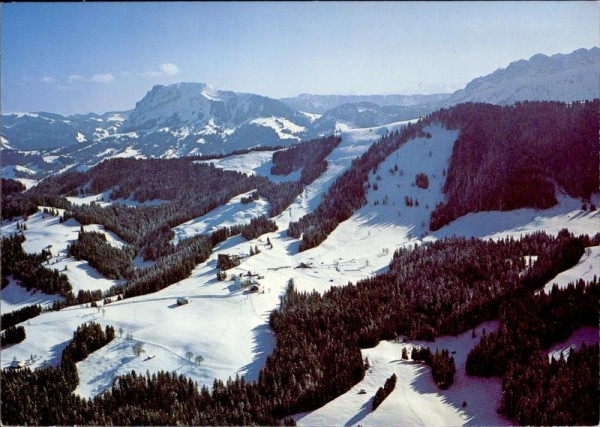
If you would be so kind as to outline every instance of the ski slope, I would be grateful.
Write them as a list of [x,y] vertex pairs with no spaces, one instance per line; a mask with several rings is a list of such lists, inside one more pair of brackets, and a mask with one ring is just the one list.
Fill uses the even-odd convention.
[[574,283],[580,279],[587,281],[593,280],[594,276],[599,276],[600,256],[600,246],[593,246],[595,247],[586,248],[586,252],[582,257],[577,265],[572,268],[561,273],[551,280],[544,286],[544,291],[549,294],[555,284],[560,288],[566,288],[569,283]]
[[[496,413],[496,408],[501,396],[501,380],[496,378],[487,379],[467,376],[464,369],[468,352],[479,340],[479,336],[484,328],[488,332],[497,329],[497,322],[488,322],[476,327],[477,338],[472,338],[471,330],[455,337],[447,336],[437,338],[435,342],[410,341],[403,343],[381,341],[376,347],[362,350],[363,358],[368,358],[370,366],[363,380],[346,393],[314,411],[293,416],[299,426],[359,425],[368,426],[413,426],[417,425],[430,426],[481,425],[510,425],[510,422]],[[427,345],[434,353],[437,348],[453,351],[457,371],[454,384],[448,390],[440,390],[434,383],[430,369],[427,365],[409,360],[402,360],[402,350],[406,347],[409,357],[413,346]],[[374,412],[372,409],[373,397],[378,389],[395,372],[398,381],[394,390]],[[361,389],[365,390],[367,394],[358,394]],[[467,406],[463,408],[463,402],[467,402]]]
[[257,175],[264,176],[275,182],[280,182],[297,181],[301,175],[301,169],[294,171],[289,174],[284,176],[271,174],[271,169],[273,165],[272,158],[274,151],[255,151],[244,154],[230,156],[219,159],[196,161],[196,163],[200,163],[213,164],[217,167],[225,170],[236,171],[250,175]]
[[[436,231],[431,233],[431,238],[436,239],[455,236],[459,236],[497,239],[511,237],[515,238],[538,231],[542,231],[555,236],[561,229],[566,228],[576,235],[585,234],[593,235],[600,232],[600,211],[581,211],[581,201],[560,193],[557,196],[558,204],[548,209],[542,210],[527,208],[510,211],[491,211],[471,213],[458,218],[449,224]],[[598,204],[600,200],[600,194],[596,193],[592,196],[594,203]]]
[[[44,249],[49,250],[52,256],[45,265],[46,268],[55,269],[66,275],[69,279],[75,296],[81,290],[98,290],[105,291],[118,284],[122,285],[123,281],[106,279],[86,261],[77,261],[68,256],[68,245],[77,240],[81,225],[73,218],[61,223],[60,216],[65,212],[57,208],[58,217],[43,213],[43,206],[37,212],[24,221],[20,219],[9,222],[5,222],[2,226],[2,236],[10,236],[19,232],[16,227],[18,222],[26,224],[27,228],[23,233],[26,239],[22,246],[26,253],[41,253]],[[119,236],[105,229],[100,225],[91,224],[83,227],[85,231],[93,231],[103,233],[106,237],[108,243],[118,248],[126,244]],[[1,298],[2,310],[6,309],[4,291]],[[46,299],[51,302],[54,299]],[[10,303],[6,308],[11,307]]]
[[[352,279],[364,278],[386,269],[396,248],[411,244],[418,243],[420,238],[426,235],[429,224],[429,217],[433,206],[444,198],[441,189],[444,183],[443,170],[447,169],[454,142],[458,135],[458,131],[444,129],[436,125],[425,129],[432,134],[432,139],[418,138],[409,141],[385,159],[375,173],[370,172],[368,180],[371,186],[366,195],[368,203],[336,228],[321,245],[305,252],[300,256],[309,255],[312,259],[331,260],[336,259],[341,263],[350,263],[355,273]],[[420,172],[428,173],[429,179],[429,189],[422,189],[414,186],[415,175]],[[419,201],[419,206],[406,206],[404,199],[405,195]],[[397,164],[398,171],[390,172]],[[374,189],[376,183],[378,188]]]
[[255,190],[234,197],[224,205],[215,209],[204,216],[198,217],[184,223],[173,228],[176,236],[170,242],[176,244],[182,239],[192,237],[201,234],[207,234],[219,228],[245,224],[249,223],[254,218],[269,215],[270,205],[268,201],[262,198],[247,204],[242,204],[240,200],[244,197],[249,197]]
[[43,307],[51,306],[53,302],[62,300],[63,298],[57,295],[47,294],[40,291],[29,291],[17,284],[15,280],[11,280],[8,286],[2,289],[0,306],[2,314],[4,314],[15,311],[30,305],[40,305]]

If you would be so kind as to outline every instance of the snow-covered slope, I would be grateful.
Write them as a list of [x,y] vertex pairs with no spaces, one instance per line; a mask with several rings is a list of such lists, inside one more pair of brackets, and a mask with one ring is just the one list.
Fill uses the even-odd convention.
[[227,152],[259,145],[264,146],[286,144],[299,141],[305,127],[310,125],[310,119],[305,115],[283,103],[274,99],[252,94],[216,90],[209,85],[201,83],[180,83],[175,85],[153,87],[136,106],[123,126],[123,132],[136,132],[139,136],[133,146],[145,155],[163,157]]
[[595,47],[591,49],[580,49],[568,54],[557,54],[549,57],[542,54],[535,55],[528,60],[521,60],[511,63],[507,68],[498,70],[488,75],[474,79],[463,89],[456,91],[450,98],[445,101],[445,105],[452,105],[465,102],[483,102],[495,104],[512,104],[517,101],[554,100],[568,102],[579,100],[591,100],[600,96],[600,48]]
[[327,111],[320,117],[312,123],[310,131],[312,136],[326,135],[334,133],[339,124],[353,128],[364,128],[380,126],[391,123],[407,120],[416,119],[431,112],[433,109],[422,107],[409,107],[397,105],[392,105],[380,106],[374,103],[368,102],[361,102],[357,103],[350,103],[344,104]]
[[221,227],[229,227],[249,223],[253,217],[268,216],[270,207],[269,202],[261,198],[248,204],[242,204],[240,200],[244,197],[249,197],[254,191],[250,192],[236,196],[224,205],[201,217],[195,218],[173,228],[175,236],[171,243],[176,244],[179,240],[201,234],[207,234]]
[[[138,371],[174,370],[210,387],[215,377],[223,380],[241,373],[254,380],[275,343],[268,326],[269,315],[278,305],[289,279],[293,278],[297,289],[325,291],[331,286],[343,286],[385,269],[397,246],[454,234],[488,237],[533,232],[539,227],[551,230],[567,227],[578,233],[600,231],[595,213],[581,213],[579,201],[563,198],[559,207],[544,211],[481,213],[471,215],[491,215],[487,223],[484,216],[462,218],[430,236],[424,236],[431,209],[443,197],[440,190],[457,132],[434,126],[427,128],[433,137],[411,140],[387,158],[375,174],[369,176],[368,204],[339,226],[321,246],[298,254],[298,240],[287,237],[287,224],[316,208],[322,196],[339,175],[350,167],[352,160],[363,153],[385,132],[401,126],[397,123],[375,128],[340,130],[342,141],[327,158],[328,168],[324,175],[308,186],[289,208],[275,219],[279,230],[249,242],[239,236],[232,237],[218,246],[208,261],[195,267],[190,277],[155,293],[111,303],[102,310],[79,306],[41,315],[24,324],[28,338],[22,343],[3,349],[2,366],[7,366],[14,357],[26,361],[33,355],[32,367],[57,362],[74,329],[83,322],[96,321],[133,335],[133,340],[118,339],[78,364],[80,383],[76,393],[92,397],[111,384],[114,377],[131,369]],[[374,366],[361,384],[329,405],[298,419],[299,424],[320,425],[339,425],[348,422],[365,425],[464,424],[505,424],[494,411],[500,387],[499,382],[461,377],[447,393],[440,393],[431,381],[428,369],[408,362],[398,362],[402,344],[384,342],[374,349],[365,350]],[[261,274],[261,293],[248,294],[231,280],[219,282],[216,278],[216,262],[219,254],[246,254],[256,245],[261,253],[242,260],[242,265],[228,272],[238,274],[250,271]],[[228,206],[221,207],[179,228],[186,236],[209,228],[212,224],[247,222],[247,210],[228,209],[239,205],[235,198]],[[272,152],[254,152],[213,161],[219,166],[268,175]],[[79,224],[44,222],[36,214],[30,217],[28,232],[46,233],[46,240],[59,249],[59,240],[74,240]],[[370,413],[370,398],[393,371],[404,380],[375,413]],[[456,350],[455,358],[463,363],[472,340],[469,336],[443,338],[433,344]],[[429,189],[412,186],[417,172],[428,173]],[[32,296],[17,293],[15,298],[5,301],[3,289],[2,310],[20,303],[18,299]],[[204,362],[198,367],[184,357],[187,351],[203,356]],[[132,348],[135,342],[143,342],[147,353],[135,358]],[[44,237],[26,233],[30,245],[43,245]],[[189,297],[190,304],[178,308],[175,301],[180,296]],[[404,195],[419,200],[419,206],[406,206]],[[368,389],[368,395],[355,395],[359,388]],[[96,283],[100,278],[88,278],[82,283]],[[80,203],[91,202],[104,195],[97,195]],[[302,262],[312,267],[303,269],[295,268]],[[593,265],[594,274],[600,274],[600,266]],[[273,244],[272,249],[265,244],[267,237]],[[55,257],[61,267],[66,260]],[[12,225],[2,227],[10,234]],[[462,409],[463,400],[469,405]]]
[[264,151],[253,151],[245,154],[233,155],[219,159],[200,161],[197,163],[212,163],[217,167],[222,169],[241,172],[250,175],[259,175],[264,176],[275,182],[297,181],[301,175],[301,169],[294,171],[287,175],[275,175],[271,174],[271,169],[273,165],[272,159],[274,151]]
[[[600,211],[581,211],[581,201],[560,193],[557,197],[559,203],[552,208],[541,210],[527,208],[510,211],[493,211],[470,213],[431,233],[429,239],[457,236],[488,238],[496,239],[510,237],[518,238],[523,235],[541,230],[549,234],[556,235],[561,229],[566,228],[576,235],[583,234],[593,235],[600,232]],[[600,194],[594,194],[593,199],[597,205],[600,201]]]
[[[298,425],[315,426],[347,425],[382,426],[454,426],[467,424],[472,425],[510,425],[510,422],[496,413],[496,408],[501,396],[501,380],[496,378],[488,379],[467,376],[464,369],[468,352],[478,341],[470,331],[454,337],[440,337],[434,342],[414,342],[398,343],[383,341],[373,348],[362,350],[363,358],[368,357],[371,366],[363,379],[346,393],[322,407],[309,413],[299,414],[294,417]],[[437,348],[452,350],[457,371],[453,385],[447,390],[440,390],[433,381],[429,366],[409,360],[402,360],[402,351],[405,347],[410,355],[413,346],[427,345],[434,353]],[[375,411],[372,411],[373,398],[378,388],[395,372],[398,381],[394,390]],[[497,322],[488,322],[476,327],[478,336],[485,327],[487,332],[497,329]],[[365,390],[367,394],[358,394],[361,389]],[[463,402],[467,402],[467,406],[463,408]]]
[[12,179],[20,182],[28,189],[37,184],[38,180],[32,178],[37,173],[32,170],[22,166],[16,165],[4,165],[1,170],[2,172],[2,178],[8,179]]
[[598,275],[598,267],[600,264],[600,246],[593,246],[595,247],[586,248],[586,252],[582,257],[577,265],[559,274],[545,285],[544,290],[546,293],[550,293],[554,285],[556,285],[560,288],[565,288],[571,283],[576,283],[579,279],[583,279],[585,281],[591,281],[594,277]]
[[[52,216],[39,211],[29,217],[27,221],[16,220],[2,225],[2,236],[8,236],[19,232],[16,227],[18,221],[24,224],[28,227],[23,233],[26,239],[22,245],[25,252],[32,253],[39,253],[44,249],[50,250],[52,256],[45,267],[64,273],[69,279],[75,295],[81,290],[107,290],[113,286],[122,283],[121,281],[106,279],[86,261],[77,261],[67,256],[67,248],[69,244],[76,240],[81,226],[76,220],[70,219],[61,223],[58,216]],[[85,231],[94,231],[104,233],[108,243],[116,247],[121,247],[126,244],[122,239],[112,232],[105,230],[103,226],[91,224],[84,227]],[[2,295],[2,309],[4,312],[5,297],[3,290]],[[57,210],[60,215],[64,212]],[[9,304],[14,307],[15,302]],[[6,297],[11,298],[10,293]]]
[[[103,136],[115,134],[127,116],[127,112],[98,114],[76,115],[66,117],[55,113],[40,112],[38,113],[2,114],[2,140],[10,144],[10,148],[17,150],[35,150],[62,147],[76,146]],[[2,148],[9,148],[4,143]]]

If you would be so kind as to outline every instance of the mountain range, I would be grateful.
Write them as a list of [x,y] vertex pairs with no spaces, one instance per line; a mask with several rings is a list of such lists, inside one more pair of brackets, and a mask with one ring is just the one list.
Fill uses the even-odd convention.
[[555,100],[568,102],[600,97],[600,48],[587,49],[580,49],[570,54],[536,55],[528,60],[517,61],[486,76],[473,79],[466,87],[451,94],[417,95],[319,95],[303,94],[293,98],[274,99],[259,95],[218,90],[205,83],[181,83],[165,86],[154,86],[130,111],[67,116],[51,113],[3,114],[0,143],[3,165],[21,165],[42,176],[77,167],[84,170],[106,158],[119,157],[166,158],[212,154],[222,154],[258,147],[290,146],[303,140],[335,133],[341,129],[371,127],[421,117],[441,107],[467,102],[483,102],[503,105],[525,100]]
[[528,60],[520,60],[512,63],[507,67],[496,71],[483,77],[477,78],[468,83],[465,88],[455,92],[444,102],[448,106],[466,102],[483,102],[504,105],[509,105],[519,101],[537,101],[554,100],[568,102],[579,100],[597,98],[600,93],[600,48],[595,47],[591,49],[580,49],[568,54],[557,54],[550,56],[539,54],[533,56]]

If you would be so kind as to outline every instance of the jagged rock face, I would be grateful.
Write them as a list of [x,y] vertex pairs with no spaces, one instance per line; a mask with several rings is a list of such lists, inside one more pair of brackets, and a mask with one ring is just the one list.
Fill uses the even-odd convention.
[[528,100],[532,101],[553,100],[568,102],[580,100],[591,100],[600,96],[600,48],[596,47],[590,49],[580,49],[568,54],[557,54],[549,57],[540,53],[527,60],[520,60],[512,63],[507,67],[485,76],[472,80],[464,89],[456,91],[446,102],[446,106],[466,102],[483,102],[502,105],[509,105],[515,102]]
[[277,100],[258,95],[216,90],[208,85],[200,83],[181,83],[167,86],[154,86],[130,112],[80,115],[65,117],[57,114],[45,113],[3,115],[1,146],[3,150],[3,158],[20,163],[20,159],[25,156],[20,151],[43,150],[36,155],[46,157],[42,170],[61,170],[70,165],[93,165],[105,158],[118,156],[129,157],[178,157],[190,155],[223,153],[259,146],[286,146],[300,141],[307,133],[312,120],[308,116]]

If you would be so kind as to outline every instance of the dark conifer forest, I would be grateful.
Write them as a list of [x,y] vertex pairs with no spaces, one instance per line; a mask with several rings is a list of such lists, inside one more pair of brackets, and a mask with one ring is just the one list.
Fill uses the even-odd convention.
[[598,115],[600,100],[568,104],[557,102],[530,102],[518,103],[513,106],[499,106],[488,104],[461,104],[432,114],[431,119],[440,121],[450,128],[460,128],[459,137],[454,146],[444,190],[448,198],[447,203],[437,206],[431,217],[431,229],[435,230],[468,212],[496,210],[509,210],[527,207],[543,209],[557,204],[555,185],[574,197],[589,199],[591,193],[599,188],[599,157],[598,142],[599,126]]
[[[225,381],[215,380],[212,392],[205,388],[199,390],[192,381],[182,376],[166,373],[140,375],[134,372],[116,379],[111,389],[91,400],[80,399],[71,393],[77,384],[77,373],[72,364],[94,349],[108,341],[115,331],[95,332],[81,344],[67,345],[61,367],[3,373],[3,387],[11,393],[3,393],[3,422],[21,424],[99,423],[106,424],[277,424],[291,414],[317,408],[348,390],[362,378],[366,367],[359,348],[375,346],[380,340],[403,336],[433,340],[437,335],[461,333],[484,321],[500,317],[501,329],[482,338],[469,357],[469,373],[504,376],[505,397],[501,409],[507,416],[525,423],[536,423],[541,419],[512,410],[520,401],[510,397],[524,392],[521,375],[557,376],[562,381],[574,381],[571,374],[588,368],[593,376],[593,363],[588,363],[598,352],[584,348],[574,355],[574,362],[537,363],[542,368],[533,372],[519,370],[520,363],[540,356],[539,349],[567,336],[579,325],[595,322],[598,310],[598,282],[580,283],[563,291],[555,290],[549,295],[535,295],[520,273],[525,268],[524,255],[553,253],[552,249],[568,243],[589,245],[593,242],[586,236],[577,237],[563,231],[557,238],[539,233],[517,240],[484,241],[475,239],[450,239],[397,250],[387,273],[343,287],[334,286],[324,294],[298,292],[291,282],[279,308],[271,314],[270,324],[277,337],[277,345],[254,383],[240,378]],[[419,357],[431,365],[435,382],[442,388],[451,387],[455,367],[447,349],[432,353],[427,348]],[[559,416],[547,420],[567,420],[574,423],[587,423],[598,418],[593,406],[573,419],[563,415],[574,413],[574,400],[558,397],[552,401]],[[598,399],[597,389],[586,384],[589,376],[576,382],[578,400],[593,403]],[[24,396],[36,394],[42,387],[51,388],[55,397],[51,408],[42,401],[24,400]],[[488,354],[505,356],[502,370],[487,372],[485,366],[497,366],[487,361]],[[558,389],[549,378],[540,382],[541,396]],[[543,407],[528,401],[531,414]],[[84,330],[77,330],[74,342],[83,340]],[[554,274],[570,265],[564,262],[559,270],[547,265]]]
[[24,252],[21,245],[25,240],[24,235],[14,235],[16,236],[2,238],[2,283],[4,288],[8,283],[8,276],[12,276],[16,279],[20,281],[21,285],[28,290],[37,289],[49,294],[58,294],[68,298],[72,296],[72,288],[66,276],[54,269],[44,267],[43,264],[48,259],[49,255],[45,250],[38,254],[28,254]]

